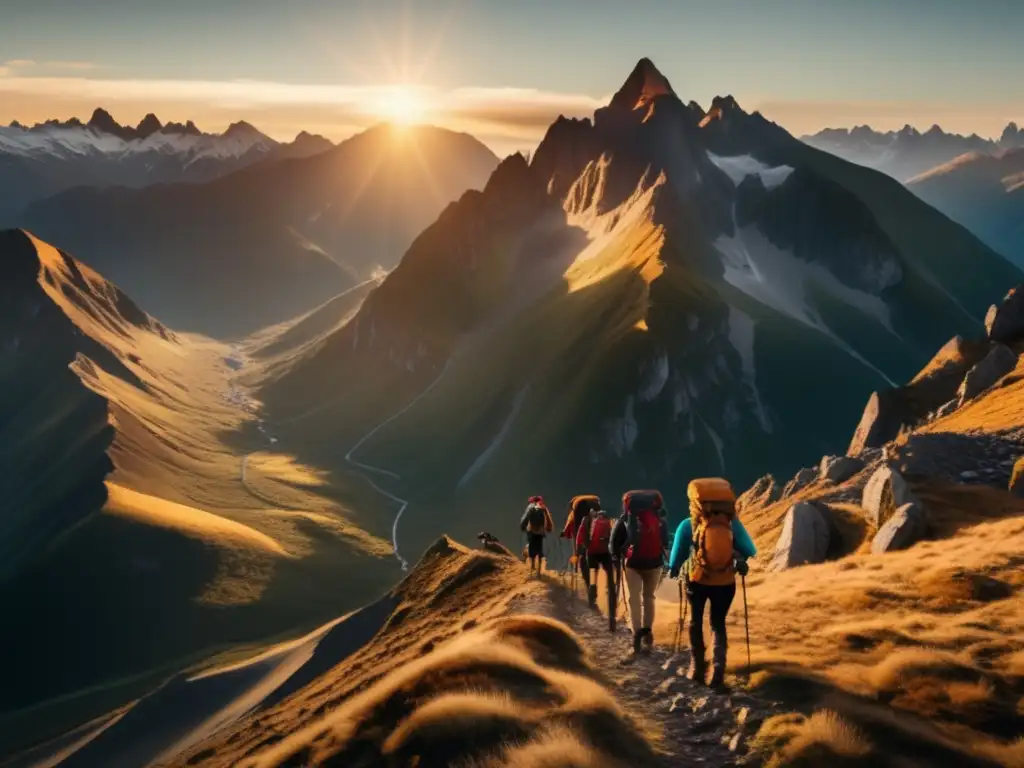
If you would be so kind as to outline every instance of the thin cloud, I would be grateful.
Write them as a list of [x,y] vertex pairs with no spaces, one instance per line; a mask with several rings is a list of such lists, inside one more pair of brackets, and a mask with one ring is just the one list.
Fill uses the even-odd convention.
[[[231,81],[112,79],[81,77],[25,76],[15,73],[0,79],[0,102],[9,109],[32,102],[37,113],[42,104],[71,106],[87,111],[96,105],[133,115],[139,108],[178,120],[216,114],[261,121],[280,126],[281,133],[302,128],[299,120],[313,118],[318,126],[337,125],[331,138],[343,138],[342,129],[350,133],[353,126],[365,127],[382,120],[389,86],[309,84],[295,84],[250,80]],[[472,133],[500,137],[495,144],[525,148],[534,145],[557,115],[588,116],[606,101],[586,95],[513,88],[464,88],[449,90],[418,88],[415,93],[424,106],[423,121]],[[25,114],[0,114],[0,120],[25,119]]]
[[102,66],[94,62],[84,61],[49,60],[42,63],[42,66],[51,69],[55,69],[75,71],[89,71],[98,69]]
[[4,67],[8,69],[29,68],[35,66],[36,62],[34,60],[24,59],[15,59],[4,62]]

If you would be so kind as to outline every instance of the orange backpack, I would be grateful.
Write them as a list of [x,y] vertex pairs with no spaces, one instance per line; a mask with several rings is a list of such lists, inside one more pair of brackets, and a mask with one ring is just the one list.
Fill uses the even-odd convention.
[[688,573],[691,581],[707,585],[728,585],[734,583],[735,577],[734,549],[732,522],[736,515],[735,495],[729,483],[722,478],[701,478],[689,483],[688,493],[693,531],[692,552],[690,556]]

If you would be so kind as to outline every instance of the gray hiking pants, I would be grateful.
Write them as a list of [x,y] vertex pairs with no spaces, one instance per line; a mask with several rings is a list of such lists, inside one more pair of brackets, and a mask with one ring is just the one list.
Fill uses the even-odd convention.
[[642,629],[652,629],[655,617],[655,596],[662,574],[662,568],[639,570],[626,567],[624,573],[632,629],[634,633],[638,632]]

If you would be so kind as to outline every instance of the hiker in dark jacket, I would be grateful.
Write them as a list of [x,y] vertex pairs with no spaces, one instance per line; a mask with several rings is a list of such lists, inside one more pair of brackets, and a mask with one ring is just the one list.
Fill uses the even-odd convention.
[[668,530],[663,515],[663,499],[659,491],[631,491],[623,495],[623,513],[613,527],[609,548],[617,569],[621,566],[627,593],[633,637],[633,654],[653,646],[653,627],[655,616],[655,594],[660,581],[668,544]]
[[553,531],[553,520],[542,496],[534,496],[529,499],[528,505],[521,519],[520,527],[527,535],[531,575],[535,570],[540,576],[543,566],[544,550],[543,545],[546,534]]

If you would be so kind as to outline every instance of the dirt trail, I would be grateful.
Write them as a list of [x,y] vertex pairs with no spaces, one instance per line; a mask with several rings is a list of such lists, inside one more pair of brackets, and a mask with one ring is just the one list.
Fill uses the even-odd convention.
[[[512,612],[542,614],[563,622],[584,639],[592,651],[596,665],[606,675],[622,707],[662,733],[660,747],[667,752],[665,766],[741,766],[761,765],[757,756],[747,753],[747,739],[755,733],[765,719],[778,712],[778,706],[738,689],[720,693],[685,679],[690,652],[684,647],[681,653],[672,653],[673,638],[658,638],[659,646],[632,661],[626,661],[631,642],[631,633],[621,615],[615,634],[609,632],[607,616],[588,607],[582,595],[574,596],[554,575],[546,590],[525,596],[513,603]],[[660,602],[659,609],[675,608]],[[734,642],[732,652],[736,654],[740,651]]]

